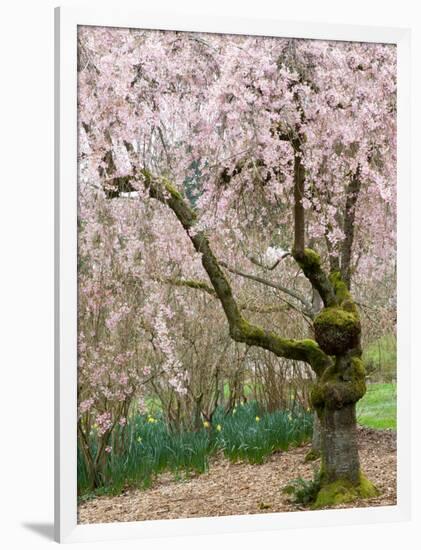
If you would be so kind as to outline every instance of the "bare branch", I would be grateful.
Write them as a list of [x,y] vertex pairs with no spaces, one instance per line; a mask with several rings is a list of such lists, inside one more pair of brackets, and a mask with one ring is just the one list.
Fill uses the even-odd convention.
[[243,272],[237,269],[233,268],[229,266],[224,262],[220,262],[220,265],[232,273],[240,276],[254,281],[278,290],[294,298],[300,302],[304,305],[305,309],[304,311],[299,309],[300,312],[306,315],[311,317],[311,304],[300,295],[300,294],[277,283],[270,281],[259,276]]
[[289,256],[291,256],[291,252],[285,252],[282,256],[275,261],[272,265],[267,265],[262,262],[255,256],[251,254],[246,254],[246,257],[254,264],[266,270],[272,271],[273,270],[278,266],[283,259]]

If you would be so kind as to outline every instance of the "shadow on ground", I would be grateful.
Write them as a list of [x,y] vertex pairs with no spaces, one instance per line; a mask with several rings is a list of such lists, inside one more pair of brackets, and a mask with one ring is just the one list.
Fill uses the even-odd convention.
[[54,525],[51,523],[23,523],[22,526],[27,529],[36,533],[42,537],[49,540],[53,540],[54,536]]

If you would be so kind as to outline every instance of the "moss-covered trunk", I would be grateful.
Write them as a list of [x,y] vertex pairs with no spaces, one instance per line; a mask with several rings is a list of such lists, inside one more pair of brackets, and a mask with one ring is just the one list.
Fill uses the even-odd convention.
[[321,486],[312,508],[322,508],[350,502],[360,498],[368,498],[376,496],[378,492],[374,485],[365,477],[361,470],[358,450],[357,437],[355,403],[351,403],[339,408],[324,407],[318,409],[321,427],[321,455],[322,459],[320,476]]
[[376,489],[363,475],[360,468],[357,439],[356,404],[366,392],[365,371],[362,360],[361,337],[361,327],[358,310],[344,282],[337,272],[329,276],[336,296],[336,305],[324,308],[315,319],[314,326],[316,340],[323,351],[336,359],[333,364],[326,368],[318,379],[312,391],[311,398],[320,420],[321,466],[321,488],[314,507],[329,506],[376,495]]

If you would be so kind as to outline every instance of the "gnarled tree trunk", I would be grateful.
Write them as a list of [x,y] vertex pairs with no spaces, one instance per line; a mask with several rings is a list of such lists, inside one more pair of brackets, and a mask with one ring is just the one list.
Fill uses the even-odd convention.
[[315,319],[314,323],[316,340],[324,352],[336,358],[334,364],[327,368],[319,378],[312,392],[312,402],[317,412],[320,422],[321,464],[320,477],[321,487],[314,507],[322,507],[351,501],[357,498],[368,498],[377,494],[375,487],[365,478],[360,469],[357,440],[356,415],[355,407],[357,401],[366,393],[365,372],[361,356],[361,326],[358,312],[346,285],[338,272],[331,274],[330,279],[338,302],[335,306],[325,307]]

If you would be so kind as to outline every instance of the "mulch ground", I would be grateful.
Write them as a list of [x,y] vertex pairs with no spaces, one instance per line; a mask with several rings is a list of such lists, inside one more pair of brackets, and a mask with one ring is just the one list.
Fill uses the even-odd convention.
[[[314,466],[318,466],[318,462],[305,463],[304,458],[309,449],[309,444],[286,452],[275,453],[262,465],[251,465],[243,462],[232,464],[222,456],[216,456],[210,462],[210,467],[207,473],[184,480],[175,480],[173,474],[163,474],[158,477],[151,488],[147,490],[129,490],[121,495],[112,497],[104,496],[81,504],[78,508],[78,523],[98,523],[236,515],[269,513],[302,510],[306,509],[290,502],[289,497],[282,492],[282,487],[295,478],[312,479]],[[352,507],[383,506],[396,504],[396,435],[393,431],[359,428],[358,436],[362,470],[381,492],[377,498],[359,501],[338,507]]]

